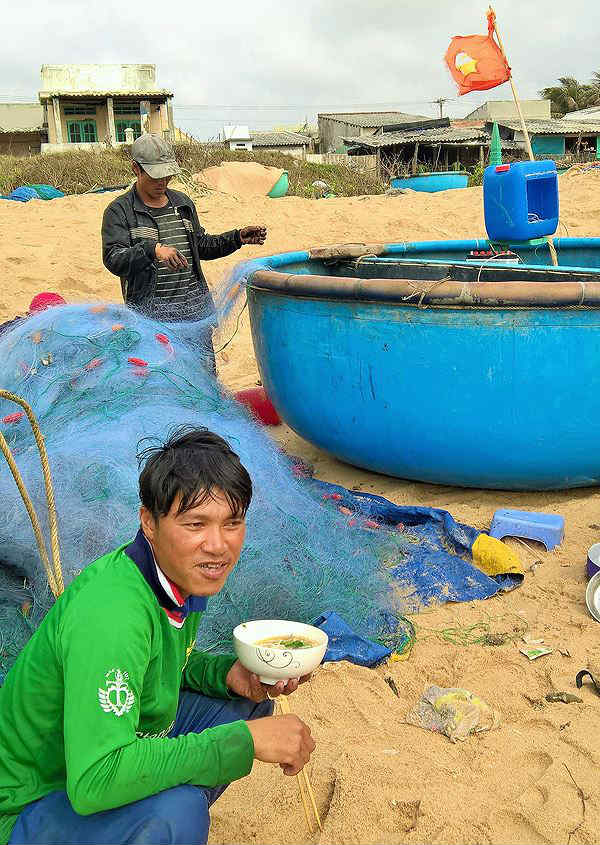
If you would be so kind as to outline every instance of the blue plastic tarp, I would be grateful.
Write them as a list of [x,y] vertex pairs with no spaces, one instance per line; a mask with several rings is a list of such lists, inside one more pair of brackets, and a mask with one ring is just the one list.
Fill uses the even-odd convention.
[[506,574],[490,577],[473,565],[471,548],[481,532],[473,527],[456,521],[448,512],[440,509],[397,505],[380,496],[346,489],[339,486],[312,479],[312,483],[330,505],[348,510],[349,527],[391,534],[390,541],[389,572],[403,587],[403,597],[409,608],[416,610],[437,603],[451,601],[458,602],[489,598],[499,592],[512,590],[522,582],[522,575]]
[[323,662],[331,662],[347,660],[361,666],[370,667],[377,665],[391,655],[391,650],[378,643],[358,635],[352,629],[337,613],[331,611],[322,615],[313,622],[314,626],[325,632],[329,639],[328,646]]

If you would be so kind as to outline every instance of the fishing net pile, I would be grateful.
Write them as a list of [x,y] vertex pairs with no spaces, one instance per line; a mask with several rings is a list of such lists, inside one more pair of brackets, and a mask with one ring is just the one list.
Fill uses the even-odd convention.
[[[247,520],[247,540],[239,563],[222,592],[210,602],[199,634],[203,649],[221,651],[230,647],[232,630],[239,622],[255,618],[286,618],[309,622],[328,611],[335,611],[362,636],[376,638],[392,647],[406,640],[407,633],[399,614],[416,607],[424,592],[416,588],[415,567],[429,554],[427,589],[450,599],[463,597],[439,573],[462,565],[472,573],[469,598],[484,597],[495,592],[467,562],[472,536],[455,522],[444,540],[417,532],[407,524],[378,518],[372,503],[345,491],[329,491],[305,475],[300,464],[284,454],[203,365],[212,317],[204,323],[157,322],[119,305],[81,305],[49,309],[26,320],[0,336],[0,387],[24,398],[33,408],[45,439],[55,490],[64,580],[66,585],[91,561],[135,536],[138,526],[138,471],[136,456],[142,438],[164,440],[176,425],[205,426],[227,439],[253,477],[254,494]],[[0,457],[0,670],[5,672],[53,602],[27,514],[7,465]],[[47,535],[46,504],[38,451],[27,419],[16,406],[0,399],[0,429],[6,437]],[[218,318],[228,314],[246,272],[242,266],[232,275],[217,304]],[[462,570],[454,581],[468,583]]]
[[[133,537],[138,527],[137,452],[141,438],[165,438],[178,423],[205,426],[225,437],[252,475],[255,492],[249,513],[246,545],[239,564],[222,593],[211,603],[202,628],[203,648],[227,648],[234,624],[249,618],[284,617],[309,621],[332,607],[364,632],[373,634],[385,626],[385,612],[396,610],[381,567],[359,534],[347,531],[344,516],[323,506],[323,499],[297,478],[294,462],[287,458],[202,365],[201,326],[157,323],[121,306],[103,306],[69,306],[45,311],[0,337],[0,385],[25,399],[34,409],[44,436],[54,482],[65,585],[95,558]],[[25,509],[5,461],[0,467],[0,665],[5,671],[53,601]],[[44,527],[46,506],[39,456],[27,418],[21,415],[18,407],[0,399],[1,426]]]

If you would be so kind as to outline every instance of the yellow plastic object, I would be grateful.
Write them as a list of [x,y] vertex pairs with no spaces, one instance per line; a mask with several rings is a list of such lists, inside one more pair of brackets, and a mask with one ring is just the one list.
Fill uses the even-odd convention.
[[482,533],[477,538],[472,547],[473,564],[482,571],[491,577],[503,574],[524,574],[518,555],[502,541]]
[[412,647],[400,653],[396,652],[392,653],[388,659],[388,663],[398,662],[407,660],[410,656],[412,651]]

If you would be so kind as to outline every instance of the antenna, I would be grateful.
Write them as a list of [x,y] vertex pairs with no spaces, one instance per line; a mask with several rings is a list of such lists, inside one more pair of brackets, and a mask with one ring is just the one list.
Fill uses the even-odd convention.
[[440,97],[429,102],[433,104],[437,104],[439,107],[440,115],[440,119],[443,118],[443,108],[444,104],[453,98],[446,98]]

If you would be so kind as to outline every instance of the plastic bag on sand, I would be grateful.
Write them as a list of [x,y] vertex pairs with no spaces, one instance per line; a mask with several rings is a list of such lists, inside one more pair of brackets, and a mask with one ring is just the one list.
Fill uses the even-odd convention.
[[407,717],[407,723],[432,731],[445,734],[452,742],[463,741],[471,734],[497,728],[500,722],[500,713],[489,706],[485,701],[466,690],[458,688],[445,689],[434,685],[427,688],[418,704],[411,710]]

